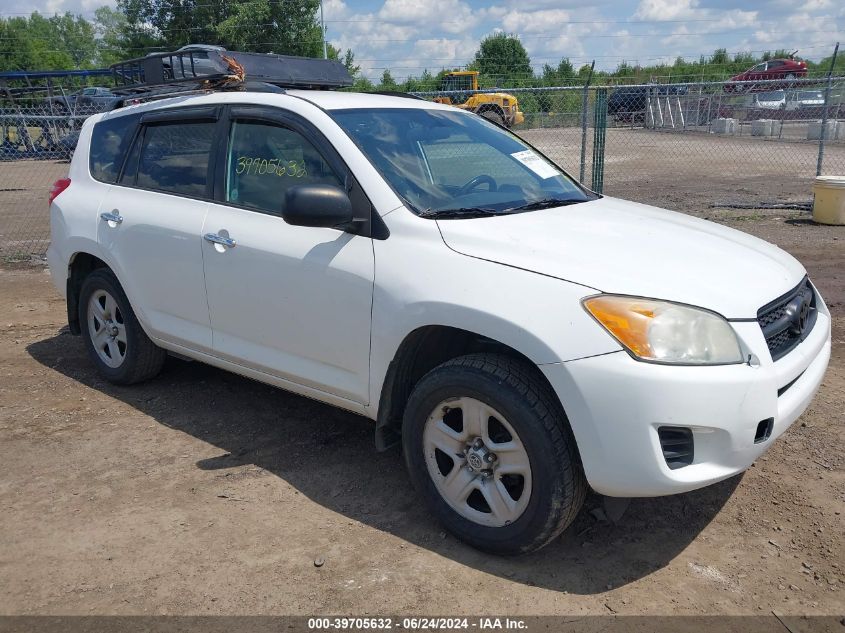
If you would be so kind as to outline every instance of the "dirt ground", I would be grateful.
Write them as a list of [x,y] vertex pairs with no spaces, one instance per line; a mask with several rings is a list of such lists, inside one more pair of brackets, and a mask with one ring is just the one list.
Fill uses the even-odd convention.
[[120,389],[101,380],[85,356],[81,340],[66,332],[64,306],[42,268],[0,269],[0,577],[0,614],[491,614],[840,614],[845,613],[845,553],[842,516],[845,496],[845,227],[818,227],[799,213],[704,210],[700,213],[771,240],[803,260],[834,313],[833,356],[824,384],[809,410],[745,475],[687,495],[633,501],[618,525],[600,519],[601,500],[593,496],[575,524],[542,552],[518,558],[499,558],[474,551],[444,533],[414,495],[397,452],[375,453],[370,421],[197,363],[169,359],[163,375],[144,385]]

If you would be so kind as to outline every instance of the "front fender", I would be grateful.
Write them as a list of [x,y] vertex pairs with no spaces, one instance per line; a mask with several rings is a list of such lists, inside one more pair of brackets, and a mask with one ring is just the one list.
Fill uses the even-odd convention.
[[[419,328],[434,325],[447,326],[475,333],[503,344],[517,351],[537,365],[562,362],[617,351],[622,348],[582,309],[581,298],[596,293],[595,289],[528,271],[460,254],[448,248],[442,240],[435,222],[414,217],[403,208],[388,215],[391,225],[391,239],[374,242],[376,253],[376,277],[373,298],[371,359],[370,405],[375,413],[388,368],[405,338]],[[392,238],[402,232],[402,240]]]

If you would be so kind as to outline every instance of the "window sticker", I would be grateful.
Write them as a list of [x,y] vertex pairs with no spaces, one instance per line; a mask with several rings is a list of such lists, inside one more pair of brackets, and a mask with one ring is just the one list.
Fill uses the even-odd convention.
[[558,170],[549,164],[533,151],[529,149],[524,151],[514,153],[510,156],[517,160],[541,178],[546,179],[554,177],[559,175]]

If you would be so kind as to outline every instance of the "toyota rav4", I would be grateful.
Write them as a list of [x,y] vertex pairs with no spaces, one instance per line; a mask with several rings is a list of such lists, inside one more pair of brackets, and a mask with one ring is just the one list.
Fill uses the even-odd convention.
[[591,193],[520,137],[472,113],[412,98],[291,89],[285,93],[221,92],[153,101],[93,116],[85,123],[66,179],[57,182],[51,195],[52,240],[48,258],[55,285],[66,296],[70,331],[81,334],[91,360],[107,380],[124,385],[156,376],[169,353],[203,362],[372,418],[379,449],[400,443],[410,477],[434,515],[458,537],[484,550],[511,554],[537,549],[553,539],[575,519],[589,487],[604,495],[622,497],[668,495],[705,486],[743,472],[803,413],[821,382],[830,356],[830,314],[801,264],[779,248],[741,232],[678,213]]

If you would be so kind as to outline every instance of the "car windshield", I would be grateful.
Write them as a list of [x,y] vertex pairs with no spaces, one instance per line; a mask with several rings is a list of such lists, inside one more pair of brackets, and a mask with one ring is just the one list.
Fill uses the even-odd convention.
[[763,92],[758,95],[758,101],[780,101],[784,99],[785,93],[782,91],[772,91],[770,92]]
[[798,100],[823,100],[824,98],[823,93],[819,91],[802,91],[798,93]]
[[421,108],[399,108],[395,109],[361,109],[332,111],[332,116],[350,136],[397,193],[404,198],[414,212],[427,217],[474,217],[521,212],[588,201],[597,196],[581,188],[575,181],[513,134],[474,114]]

